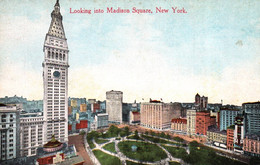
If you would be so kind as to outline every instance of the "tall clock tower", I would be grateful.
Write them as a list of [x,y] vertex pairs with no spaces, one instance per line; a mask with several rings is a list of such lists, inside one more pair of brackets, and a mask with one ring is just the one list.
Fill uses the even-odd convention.
[[61,142],[68,142],[68,86],[68,70],[69,66],[68,61],[68,47],[62,22],[62,16],[60,10],[59,0],[57,0],[51,15],[52,20],[47,34],[45,38],[43,50],[44,54],[44,60],[42,64],[43,68],[43,73],[44,95],[43,101],[44,103],[44,140],[44,144],[51,139],[52,135]]

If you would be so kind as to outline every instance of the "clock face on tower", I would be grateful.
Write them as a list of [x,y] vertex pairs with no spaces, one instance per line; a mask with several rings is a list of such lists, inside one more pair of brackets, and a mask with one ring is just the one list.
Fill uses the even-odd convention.
[[60,76],[60,72],[59,71],[55,71],[54,70],[53,75],[55,78],[59,78]]

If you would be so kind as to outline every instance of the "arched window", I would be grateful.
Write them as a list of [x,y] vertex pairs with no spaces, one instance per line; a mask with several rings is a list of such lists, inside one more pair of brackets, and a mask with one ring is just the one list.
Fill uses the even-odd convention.
[[48,58],[50,58],[50,51],[48,51]]
[[65,61],[65,54],[63,54],[63,61]]
[[59,56],[59,60],[62,60],[62,54],[60,52]]
[[56,60],[58,60],[58,53],[56,53]]
[[52,52],[52,59],[54,59],[54,52]]

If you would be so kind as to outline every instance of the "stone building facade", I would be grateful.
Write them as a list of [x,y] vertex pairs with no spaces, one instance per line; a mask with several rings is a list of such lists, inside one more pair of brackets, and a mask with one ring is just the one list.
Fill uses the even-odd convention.
[[244,154],[251,156],[253,156],[260,157],[260,136],[258,135],[250,135],[246,136],[244,140],[243,145]]
[[108,114],[106,113],[101,113],[96,115],[95,114],[96,129],[104,128],[108,127]]
[[222,108],[220,110],[220,130],[226,130],[227,128],[228,127],[232,125],[234,125],[235,122],[235,118],[239,112],[239,110],[238,109]]
[[249,103],[243,103],[242,106],[245,113],[245,130],[247,134],[259,134],[260,132],[260,102],[251,102]]
[[227,149],[230,150],[234,150],[234,131],[235,127],[233,124],[231,127],[230,125],[227,129]]
[[130,114],[130,119],[129,123],[131,124],[135,124],[140,123],[140,116],[141,118],[140,112],[136,111],[131,111]]
[[187,133],[188,135],[192,135],[196,134],[196,126],[195,128],[196,124],[196,110],[192,109],[188,109],[187,112]]
[[202,97],[197,93],[195,97],[195,108],[200,111],[206,110],[208,106],[208,97],[202,96]]
[[210,112],[204,111],[197,111],[196,114],[196,128],[195,132],[198,134],[202,135],[206,135],[207,133],[207,129],[208,131],[209,126],[216,125],[216,118],[215,116],[211,117],[210,114]]
[[218,131],[220,130],[216,127],[211,127],[213,128],[208,129],[207,134],[207,141],[215,145],[216,146],[218,146],[223,148],[227,148],[226,143],[227,145],[227,133],[224,129],[223,131]]
[[20,155],[23,156],[32,156],[36,155],[36,152],[38,147],[43,145],[43,140],[44,136],[43,127],[44,122],[43,117],[42,115],[38,115],[36,112],[35,114],[21,115],[20,122],[20,133],[21,131],[20,138]]
[[69,66],[68,62],[69,60],[68,55],[69,51],[62,21],[63,18],[60,12],[60,6],[59,1],[57,1],[51,14],[52,20],[45,38],[43,49],[44,53],[44,60],[42,64],[43,68],[43,75],[44,93],[43,104],[44,130],[44,143],[51,140],[53,133],[57,139],[62,142],[68,142],[68,70]]
[[87,110],[87,105],[85,104],[80,104],[80,112],[86,112]]
[[16,106],[12,106],[1,104],[0,105],[0,153],[0,165],[2,160],[3,161],[8,160],[16,158],[20,156],[19,152],[20,150],[20,116],[19,111],[18,111]]
[[235,119],[235,123],[234,138],[234,151],[241,153],[243,152],[243,140],[245,135],[244,126],[244,117],[241,115],[237,116]]
[[111,123],[122,123],[123,121],[122,103],[123,101],[123,92],[119,91],[112,91],[114,90],[106,92],[106,113],[108,113],[108,121]]
[[173,118],[171,121],[171,130],[176,131],[186,132],[187,130],[187,119],[177,118]]
[[176,113],[174,107],[174,103],[164,103],[160,101],[154,100],[150,100],[150,102],[145,103],[141,103],[141,120],[140,122],[141,126],[142,126],[154,129],[161,130],[170,129],[171,125],[171,119],[175,117],[176,115]]

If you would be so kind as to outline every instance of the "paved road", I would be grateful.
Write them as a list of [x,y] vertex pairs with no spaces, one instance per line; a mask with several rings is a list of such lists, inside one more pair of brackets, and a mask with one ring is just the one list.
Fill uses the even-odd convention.
[[69,145],[70,145],[74,144],[79,155],[82,156],[85,161],[84,165],[94,165],[86,151],[84,147],[84,143],[83,136],[81,135],[76,135],[74,136],[69,136]]

